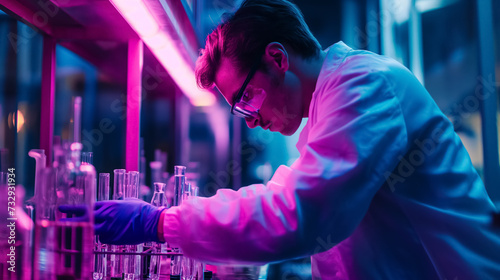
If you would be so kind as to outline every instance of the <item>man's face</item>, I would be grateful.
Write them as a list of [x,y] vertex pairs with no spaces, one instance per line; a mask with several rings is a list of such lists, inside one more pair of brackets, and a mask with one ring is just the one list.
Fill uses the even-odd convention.
[[[302,100],[298,80],[294,74],[288,71],[280,71],[278,67],[273,67],[272,60],[269,60],[270,64],[266,66],[267,71],[258,70],[253,76],[246,87],[244,98],[249,104],[259,110],[254,118],[245,118],[248,127],[252,128],[260,126],[264,129],[268,129],[273,132],[277,131],[284,135],[290,135],[294,133],[300,125],[303,114]],[[248,76],[249,72],[240,73],[234,63],[228,59],[223,58],[215,78],[215,84],[230,105],[233,105],[233,101],[243,85],[245,80]],[[262,63],[267,63],[264,58]]]

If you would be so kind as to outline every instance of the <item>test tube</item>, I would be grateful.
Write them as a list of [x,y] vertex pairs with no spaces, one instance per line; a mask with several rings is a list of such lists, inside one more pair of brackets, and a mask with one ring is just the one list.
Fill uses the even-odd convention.
[[[120,200],[124,199],[125,191],[125,175],[126,169],[115,169],[114,172],[113,200]],[[110,260],[108,263],[107,271],[109,272],[111,279],[116,278],[121,279],[123,270],[122,267],[122,259],[121,255],[110,255]],[[110,251],[115,252],[122,252],[123,248],[119,245],[111,245]]]
[[[151,203],[151,205],[158,207],[165,207],[166,205],[165,192],[164,194],[166,183],[154,182],[154,194]],[[160,277],[161,263],[161,259],[159,255],[151,256],[150,263],[149,274],[149,278],[155,280],[159,279]],[[166,245],[164,244],[152,242],[151,247],[151,252],[156,253],[163,252],[162,247]]]
[[175,179],[174,184],[174,199],[173,206],[178,206],[181,204],[183,191],[184,190],[185,180],[185,173],[186,167],[184,166],[175,166],[174,169],[174,173]]
[[135,171],[132,171],[126,174],[128,174],[128,184],[125,189],[126,194],[125,195],[126,198],[138,198],[139,196],[139,180],[140,176],[139,172]]
[[[127,255],[123,256],[124,264],[124,279],[131,280],[138,279],[140,275],[141,260],[140,255]],[[125,194],[124,198],[138,198],[139,182],[139,172],[135,171],[131,171],[125,174],[124,184]],[[138,253],[142,252],[143,248],[142,244],[137,245],[126,245],[125,248],[127,252],[132,253]]]
[[123,188],[123,198],[128,198],[130,194],[130,172],[126,172],[124,175]]
[[108,173],[100,173],[99,176],[99,180],[98,201],[104,201],[109,200],[109,188],[110,174]]
[[114,180],[113,199],[116,200],[120,200],[124,198],[124,186],[125,174],[126,170],[124,169],[115,169],[114,172]]
[[[174,199],[173,206],[179,206],[182,202],[182,198],[184,190],[185,184],[185,176],[186,166],[174,166]],[[174,276],[181,275],[182,261],[182,256],[177,255],[172,257],[171,268],[171,275]],[[172,248],[173,252],[180,252],[180,248]]]

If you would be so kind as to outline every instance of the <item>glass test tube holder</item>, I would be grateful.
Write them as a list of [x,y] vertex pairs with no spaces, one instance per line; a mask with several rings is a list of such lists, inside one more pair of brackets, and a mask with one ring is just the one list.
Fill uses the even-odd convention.
[[[108,251],[98,250],[94,252],[97,255],[110,255],[115,256],[115,260],[123,261],[124,279],[144,279],[140,277],[147,277],[150,279],[161,279],[160,264],[161,260],[182,255],[180,252],[170,252],[165,244],[156,244],[152,243],[143,246],[143,244],[135,245],[126,245],[120,249]],[[136,197],[136,193],[133,189],[132,185],[138,186],[139,173],[128,176],[125,174],[123,181],[125,185],[125,197]],[[161,183],[154,183],[157,185],[158,193],[164,194],[165,184]],[[166,201],[164,196],[161,200],[164,202],[156,201],[154,196],[152,203],[161,204],[155,206],[162,206]],[[116,277],[106,278],[107,279],[119,278],[119,271],[115,270]],[[120,185],[121,178],[117,181]]]
[[[115,273],[110,277],[106,277],[106,279],[122,279],[122,272],[126,268],[120,265],[122,258],[126,256],[135,256],[135,258],[139,257],[142,268],[149,267],[147,260],[154,256],[172,258],[171,269],[171,275],[181,275],[183,270],[182,265],[195,266],[182,258],[183,254],[178,248],[172,248],[157,250],[152,246],[143,250],[128,250],[116,245],[111,245],[111,250],[95,250],[93,254],[100,255],[105,255],[111,258],[111,262],[112,266],[111,271]],[[182,204],[183,195],[185,199],[185,189],[191,189],[186,186],[185,170],[185,166],[175,166],[175,187],[174,206]],[[126,181],[125,170],[121,169],[122,170],[115,170],[115,182],[114,186],[115,192],[114,199],[123,199],[126,186],[127,185]],[[194,280],[194,275],[189,278]]]
[[[143,271],[149,272],[150,268],[150,260],[157,256],[158,260],[183,255],[179,252],[169,251],[166,246],[147,246],[143,247],[143,244],[135,245],[112,245],[100,244],[101,250],[96,249],[94,252],[96,259],[104,259],[103,263],[108,263],[108,267],[104,270],[105,272],[103,276],[96,275],[94,279],[143,279],[144,275]],[[122,169],[115,169],[114,194],[113,199],[134,198],[138,198],[139,176],[139,172],[131,172],[127,173]],[[149,273],[150,279],[159,279],[159,270],[158,273],[158,278],[151,278]],[[165,184],[163,184],[162,193],[165,188]],[[102,249],[107,247],[109,248],[108,250]]]

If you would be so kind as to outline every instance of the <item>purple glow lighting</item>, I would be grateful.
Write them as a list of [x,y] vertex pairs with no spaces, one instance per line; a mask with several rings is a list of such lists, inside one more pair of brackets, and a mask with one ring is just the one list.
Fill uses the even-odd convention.
[[141,77],[143,65],[143,43],[139,40],[131,40],[128,45],[127,97],[127,108],[126,131],[126,167],[127,171],[135,171],[139,170],[140,138],[140,122],[141,100]]
[[126,20],[139,35],[141,37],[149,37],[155,35],[160,29],[158,24],[154,18],[152,17],[147,8],[141,0],[116,0],[112,1],[115,5],[115,6]]
[[190,63],[182,54],[176,41],[171,36],[167,31],[160,29],[154,17],[145,5],[142,0],[110,0],[110,1],[130,25],[139,35],[143,41],[151,50],[161,64],[162,64],[179,87],[187,96],[194,106],[210,106],[214,104],[216,100],[215,96],[209,91],[197,88],[194,72],[194,62]]
[[46,154],[46,159],[47,165],[52,164],[52,151],[53,139],[54,123],[55,101],[55,65],[56,45],[56,41],[48,36],[44,36],[43,45],[42,75],[41,94],[40,140],[40,149],[44,149]]

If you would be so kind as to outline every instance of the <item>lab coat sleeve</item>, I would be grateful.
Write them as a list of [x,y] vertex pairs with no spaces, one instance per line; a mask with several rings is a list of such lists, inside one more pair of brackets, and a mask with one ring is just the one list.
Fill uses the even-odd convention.
[[310,255],[327,250],[350,235],[364,216],[374,195],[384,183],[386,171],[391,172],[405,153],[407,142],[405,122],[392,85],[386,78],[383,71],[366,71],[359,67],[344,72],[321,86],[317,95],[316,121],[311,125],[307,143],[300,151],[300,157],[291,167],[281,166],[267,185],[254,185],[242,188],[238,191],[219,190],[215,196],[208,198],[198,198],[187,201],[178,207],[173,207],[164,212],[164,237],[171,246],[179,246],[187,256],[209,262],[222,263],[250,263],[257,264]]

